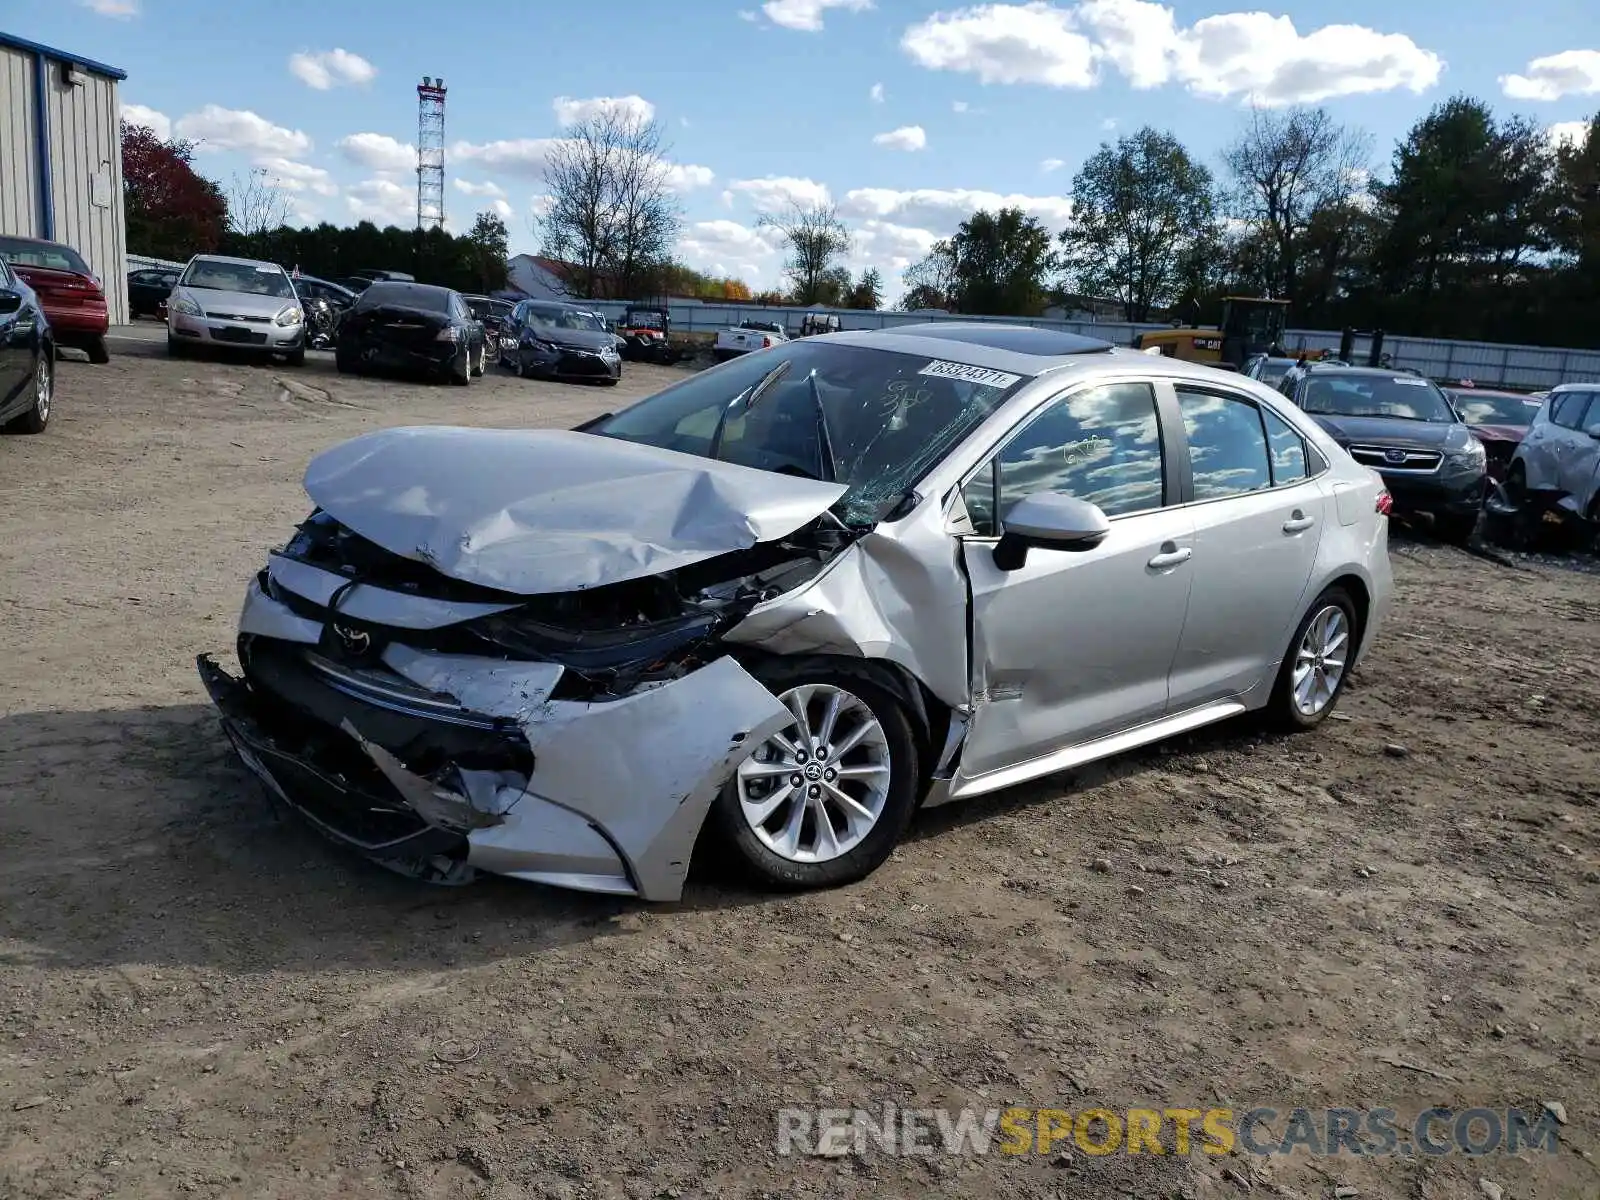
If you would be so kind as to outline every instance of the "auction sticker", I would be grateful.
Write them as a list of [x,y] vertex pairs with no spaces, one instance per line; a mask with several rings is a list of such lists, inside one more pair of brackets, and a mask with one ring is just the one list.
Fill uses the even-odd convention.
[[935,360],[920,370],[918,375],[955,379],[996,388],[1008,388],[1020,380],[1021,376],[997,370],[954,362]]

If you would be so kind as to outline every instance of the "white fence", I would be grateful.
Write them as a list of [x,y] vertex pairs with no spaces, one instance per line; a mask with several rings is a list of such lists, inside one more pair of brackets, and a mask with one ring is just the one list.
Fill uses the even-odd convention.
[[[1546,389],[1561,383],[1600,381],[1600,351],[1525,346],[1386,335],[1382,349],[1394,365],[1412,368],[1440,381],[1468,379],[1481,386],[1505,386],[1531,390]],[[900,312],[765,306],[753,304],[676,302],[666,305],[675,330],[687,332],[715,331],[749,320],[782,323],[792,336],[797,334],[806,312],[830,312],[838,314],[843,330],[875,329],[940,320],[1027,325],[1058,329],[1129,346],[1138,333],[1168,329],[1170,325],[1000,317],[957,316],[940,312]],[[1284,335],[1287,349],[1339,349],[1341,338],[1339,331],[1291,330]],[[630,305],[620,301],[593,301],[590,307],[614,319]],[[1364,363],[1369,340],[1358,336],[1355,349],[1356,361]]]

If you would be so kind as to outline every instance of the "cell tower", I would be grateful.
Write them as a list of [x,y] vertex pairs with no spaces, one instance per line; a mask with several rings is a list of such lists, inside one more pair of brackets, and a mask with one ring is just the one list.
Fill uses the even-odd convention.
[[424,77],[417,89],[419,104],[417,212],[417,229],[441,228],[444,221],[444,123],[446,90],[443,78]]

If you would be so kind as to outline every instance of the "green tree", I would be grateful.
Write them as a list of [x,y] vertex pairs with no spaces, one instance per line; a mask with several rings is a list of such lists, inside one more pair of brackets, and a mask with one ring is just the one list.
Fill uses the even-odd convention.
[[917,299],[945,298],[946,305],[928,305],[976,315],[1037,316],[1048,299],[1048,282],[1059,266],[1049,231],[1037,220],[1015,206],[992,213],[982,209],[963,222],[952,237],[936,244],[924,260],[907,270],[906,282]]
[[876,268],[868,268],[862,274],[849,291],[845,299],[845,306],[852,309],[875,310],[882,306],[882,276]]
[[468,269],[474,280],[474,290],[483,293],[491,292],[505,287],[507,280],[507,264],[509,256],[509,234],[504,220],[493,212],[482,212],[477,215],[471,228],[464,238]]
[[843,287],[839,287],[839,261],[850,249],[850,235],[834,206],[823,204],[807,206],[794,203],[783,214],[763,216],[758,225],[774,230],[787,246],[785,273],[791,285],[791,299],[798,305],[830,304],[841,297],[848,284],[848,272]]
[[1128,321],[1147,322],[1155,308],[1172,305],[1199,264],[1198,251],[1210,254],[1218,239],[1212,173],[1192,159],[1175,136],[1147,126],[1111,145],[1105,143],[1082,167],[1072,184],[1073,215],[1071,223],[1060,235],[1063,262],[1073,287],[1085,294],[1120,298]]

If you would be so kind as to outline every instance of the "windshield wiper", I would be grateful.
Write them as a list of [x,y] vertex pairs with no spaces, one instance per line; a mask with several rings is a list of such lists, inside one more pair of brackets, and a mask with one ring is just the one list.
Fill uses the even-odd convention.
[[741,404],[746,412],[780,379],[791,369],[791,360],[784,360],[769,371],[752,388],[736,394],[728,403],[720,414],[708,447],[707,457],[714,460],[719,459],[726,425]]
[[823,481],[830,482],[837,482],[837,461],[833,446],[826,413],[817,383],[815,369],[808,376],[809,391],[813,402],[819,442],[819,455],[823,472]]

